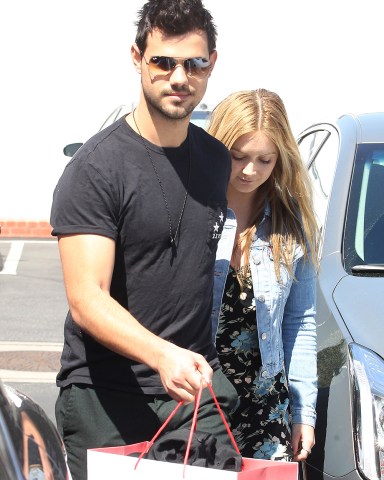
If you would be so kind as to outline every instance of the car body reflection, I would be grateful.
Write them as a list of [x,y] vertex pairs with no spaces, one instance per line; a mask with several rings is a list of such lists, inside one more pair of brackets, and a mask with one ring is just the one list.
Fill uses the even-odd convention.
[[70,480],[70,475],[66,463],[64,446],[55,426],[39,405],[25,395],[0,381],[0,480]]

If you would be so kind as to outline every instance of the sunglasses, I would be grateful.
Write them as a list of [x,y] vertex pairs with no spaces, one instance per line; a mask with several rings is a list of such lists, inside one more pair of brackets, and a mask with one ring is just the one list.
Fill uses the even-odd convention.
[[148,67],[150,74],[154,76],[167,74],[173,71],[177,65],[181,65],[184,69],[187,76],[199,78],[203,78],[209,73],[211,64],[210,61],[202,57],[185,58],[179,57],[157,56],[152,56],[148,62],[142,53],[144,60]]

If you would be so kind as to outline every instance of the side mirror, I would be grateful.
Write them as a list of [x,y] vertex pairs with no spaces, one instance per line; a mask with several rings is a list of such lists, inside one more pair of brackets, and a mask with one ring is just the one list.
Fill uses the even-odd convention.
[[83,144],[84,143],[75,143],[67,145],[63,148],[63,152],[65,156],[72,157],[79,149]]

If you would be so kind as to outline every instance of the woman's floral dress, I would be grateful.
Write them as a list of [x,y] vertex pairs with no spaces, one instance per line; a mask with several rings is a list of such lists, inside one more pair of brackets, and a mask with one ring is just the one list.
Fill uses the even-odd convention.
[[253,288],[249,266],[245,275],[243,269],[237,273],[242,276],[242,288],[235,270],[230,267],[226,283],[221,309],[216,344],[223,371],[236,388],[239,396],[239,406],[231,418],[232,430],[240,450],[243,456],[262,459],[285,460],[292,460],[292,453],[290,441],[289,399],[284,371],[280,372],[276,377],[267,379],[259,379],[258,373],[261,366],[261,361],[258,338],[255,307],[252,303],[253,295]]

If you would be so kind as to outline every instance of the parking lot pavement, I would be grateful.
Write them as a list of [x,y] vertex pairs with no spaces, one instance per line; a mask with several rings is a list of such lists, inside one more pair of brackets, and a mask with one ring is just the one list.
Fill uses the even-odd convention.
[[60,356],[62,348],[64,320],[68,309],[63,282],[58,248],[55,240],[42,241],[24,240],[0,240],[0,243],[0,364],[0,377],[3,382],[19,390],[33,399],[44,409],[50,419],[54,421],[54,406],[58,391],[55,380],[60,364]]
[[51,420],[55,422],[54,411],[54,405],[58,392],[55,382],[56,375],[59,368],[62,345],[58,343],[10,342],[0,342],[0,377],[4,383],[9,385],[26,395],[29,396],[41,406]]

